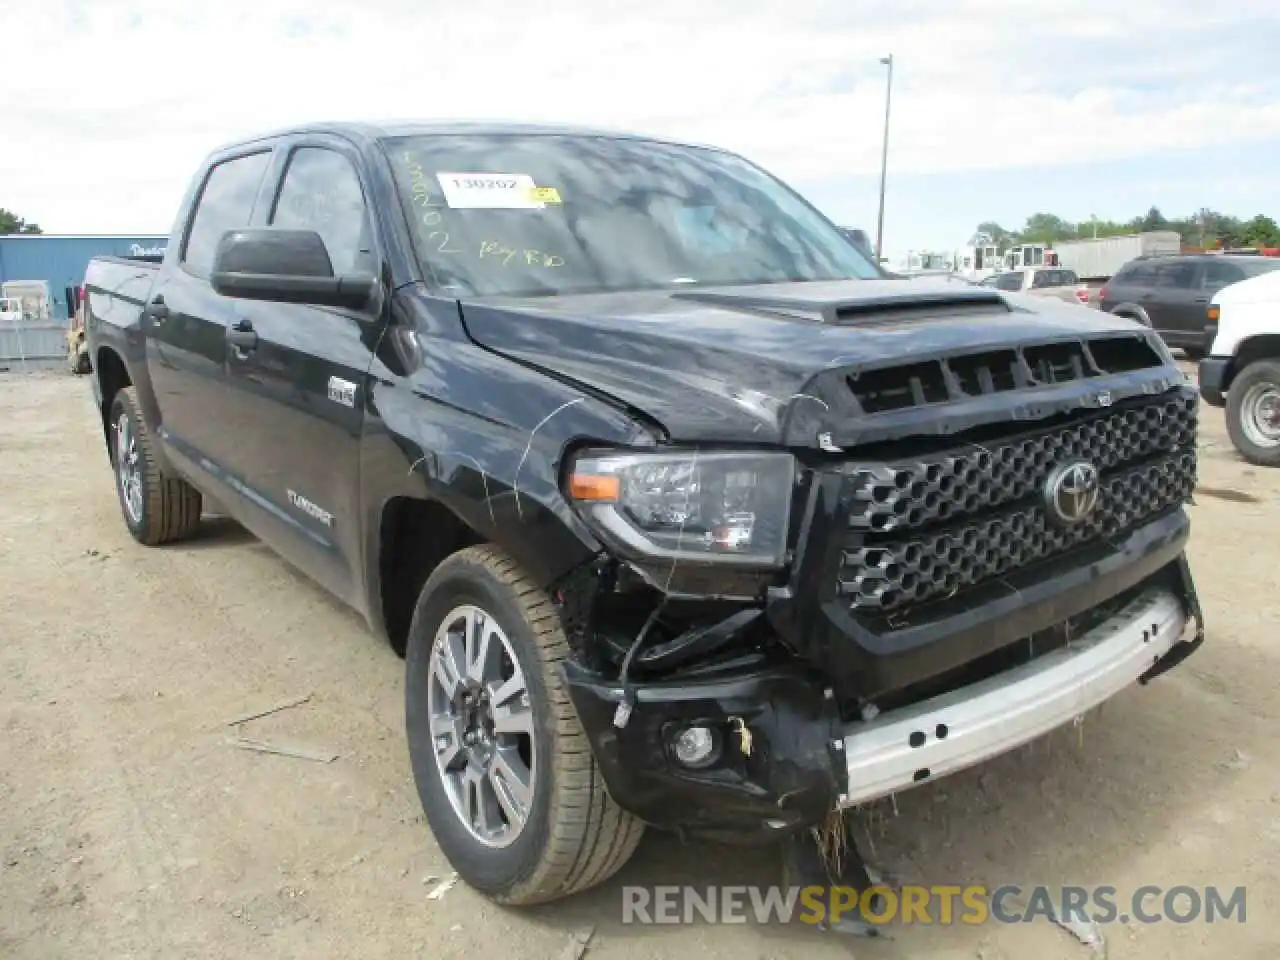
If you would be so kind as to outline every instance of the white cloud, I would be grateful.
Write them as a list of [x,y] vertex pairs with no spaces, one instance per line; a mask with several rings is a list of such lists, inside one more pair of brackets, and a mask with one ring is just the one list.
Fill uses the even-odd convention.
[[175,0],[0,0],[4,33],[42,56],[40,69],[9,69],[0,74],[4,150],[0,150],[0,204],[57,231],[166,231],[190,174],[206,151],[230,139],[306,120],[475,117],[586,123],[689,138],[737,149],[797,184],[878,170],[884,99],[884,53],[896,55],[890,159],[895,174],[1083,162],[1280,137],[1280,7],[1271,0],[1234,1],[1228,17],[1214,9],[1150,0],[1057,6],[1009,0],[906,2],[718,0],[520,4],[505,0],[363,0],[223,0],[215,4]]

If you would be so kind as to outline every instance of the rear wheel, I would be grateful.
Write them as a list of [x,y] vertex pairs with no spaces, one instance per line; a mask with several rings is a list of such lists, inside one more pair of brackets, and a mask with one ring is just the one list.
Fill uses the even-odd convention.
[[1245,459],[1256,465],[1280,468],[1280,362],[1273,360],[1262,360],[1250,364],[1233,379],[1227,394],[1226,415],[1228,430],[1233,444]]
[[500,902],[523,905],[559,899],[604,881],[628,861],[643,834],[643,824],[616,805],[606,792],[584,732],[571,705],[556,666],[569,652],[558,614],[548,598],[503,551],[491,546],[476,546],[450,556],[432,574],[421,593],[410,630],[406,658],[406,721],[412,770],[427,820],[445,856],[465,882]]
[[117,391],[110,408],[110,451],[118,496],[124,521],[135,539],[146,545],[158,545],[188,536],[199,524],[202,506],[200,493],[182,479],[166,477],[161,473],[154,456],[153,440],[141,415],[135,388],[131,386]]

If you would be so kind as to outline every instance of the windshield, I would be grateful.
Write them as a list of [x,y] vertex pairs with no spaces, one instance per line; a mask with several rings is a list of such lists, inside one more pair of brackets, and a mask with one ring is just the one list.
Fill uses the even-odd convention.
[[696,284],[740,284],[878,277],[877,268],[844,234],[774,178],[737,157],[714,150],[619,138],[553,135],[469,134],[398,138],[385,142],[400,193],[413,229],[415,246],[429,284],[452,296],[549,294],[674,287]]

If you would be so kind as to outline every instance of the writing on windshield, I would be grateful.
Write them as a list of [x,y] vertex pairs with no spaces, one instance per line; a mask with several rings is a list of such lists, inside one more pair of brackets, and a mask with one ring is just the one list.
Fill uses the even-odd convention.
[[720,151],[625,138],[533,134],[447,134],[388,140],[387,150],[412,229],[416,250],[430,285],[451,296],[524,295],[655,288],[694,284],[737,284],[875,277],[876,267],[840,231],[777,180],[742,159]]

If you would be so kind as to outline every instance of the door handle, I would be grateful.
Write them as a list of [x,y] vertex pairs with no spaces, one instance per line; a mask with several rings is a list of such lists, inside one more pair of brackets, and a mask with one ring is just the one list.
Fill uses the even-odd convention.
[[1210,299],[1207,297],[1201,297],[1199,298],[1195,298],[1193,302],[1198,303],[1207,303]]
[[259,338],[248,320],[238,320],[229,330],[227,335],[229,343],[241,354],[255,349],[258,344]]
[[170,311],[165,303],[162,295],[157,295],[144,307],[144,314],[157,323],[161,322],[170,315]]

